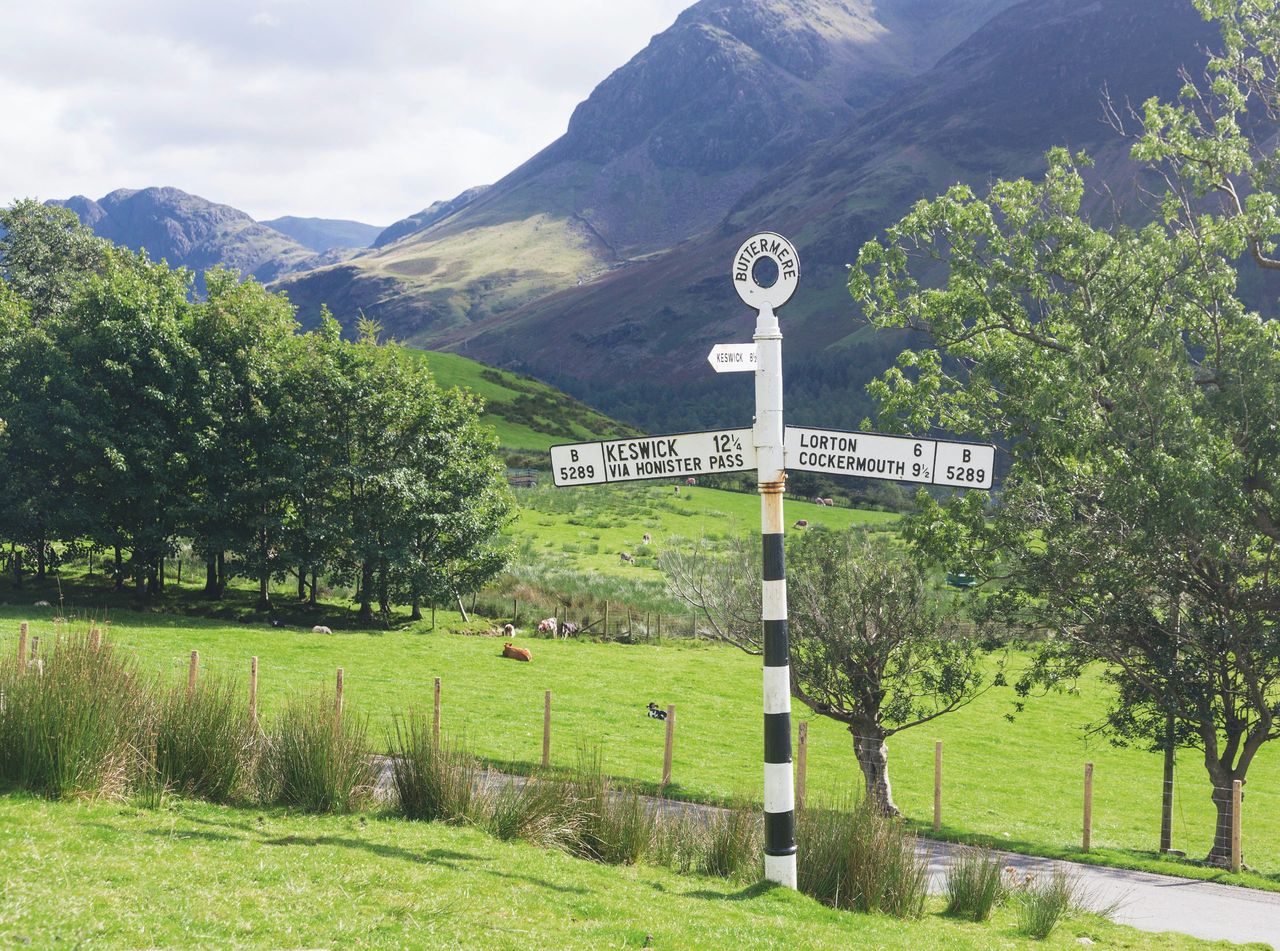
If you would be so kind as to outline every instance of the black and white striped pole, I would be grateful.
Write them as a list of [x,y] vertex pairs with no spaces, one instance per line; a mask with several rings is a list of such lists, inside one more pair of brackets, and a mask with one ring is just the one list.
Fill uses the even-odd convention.
[[[758,311],[754,340],[756,365],[756,419],[753,433],[758,465],[758,485],[761,497],[763,560],[762,580],[764,754],[765,879],[795,889],[796,883],[795,809],[791,734],[788,621],[785,567],[785,527],[783,506],[785,478],[781,335],[776,312],[793,294],[799,281],[799,262],[794,246],[778,234],[764,233],[749,238],[739,250],[733,265],[734,285],[743,301]],[[764,287],[757,279],[756,267],[763,260],[771,260],[777,271],[776,280]]]

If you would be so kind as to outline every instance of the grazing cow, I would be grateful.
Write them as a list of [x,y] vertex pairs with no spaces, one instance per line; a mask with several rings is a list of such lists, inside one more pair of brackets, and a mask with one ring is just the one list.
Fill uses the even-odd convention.
[[808,528],[808,521],[804,519],[796,520],[795,527],[798,528]]
[[626,552],[620,552],[619,557],[621,562],[630,564],[634,562],[634,557],[630,554]]
[[579,631],[579,625],[571,622],[565,622],[560,627],[560,636],[566,638],[577,635]]
[[556,618],[552,617],[541,620],[537,627],[537,633],[546,636],[554,636],[558,630],[558,623]]
[[647,545],[651,543],[652,539],[650,533],[646,532],[642,538],[642,544]]
[[529,662],[533,659],[530,650],[523,647],[517,647],[508,642],[503,645],[502,657],[516,660],[524,662]]
[[696,486],[697,482],[696,478],[690,477],[686,479],[685,484],[687,486]]
[[312,633],[330,635],[334,632],[327,626],[317,625],[312,627]]
[[667,720],[667,712],[657,707],[656,703],[649,702],[647,706],[647,717],[659,720]]

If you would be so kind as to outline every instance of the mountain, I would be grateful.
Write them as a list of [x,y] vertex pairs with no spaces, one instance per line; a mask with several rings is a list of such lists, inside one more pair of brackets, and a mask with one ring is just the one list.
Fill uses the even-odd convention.
[[135,250],[145,250],[151,258],[192,269],[199,279],[204,270],[220,264],[267,283],[288,272],[315,265],[318,259],[311,249],[276,230],[258,222],[242,211],[169,187],[151,187],[138,190],[119,189],[96,201],[80,196],[52,203],[72,209],[99,236]]
[[260,222],[317,253],[340,249],[361,249],[369,247],[384,230],[380,227],[350,220],[286,216]]
[[[895,94],[863,111],[840,132],[812,145],[756,183],[714,227],[675,249],[637,261],[592,281],[469,325],[434,343],[494,363],[532,373],[620,417],[654,428],[684,428],[749,418],[750,386],[711,377],[704,356],[714,342],[748,339],[752,323],[732,292],[728,264],[741,238],[760,229],[790,235],[799,247],[803,271],[801,290],[782,315],[791,378],[787,399],[796,423],[855,426],[867,410],[861,386],[888,364],[903,340],[861,327],[845,288],[846,266],[862,243],[899,218],[913,202],[962,181],[980,188],[995,178],[1039,174],[1044,151],[1055,144],[1086,149],[1096,157],[1095,184],[1107,184],[1130,217],[1143,214],[1135,186],[1141,173],[1127,162],[1128,143],[1101,120],[1104,87],[1119,102],[1177,95],[1181,64],[1198,71],[1216,35],[1185,0],[1027,0],[997,15]],[[1113,214],[1101,189],[1093,200],[1098,214]]]
[[397,240],[353,261],[284,280],[280,283],[310,316],[326,301],[338,312],[369,314],[407,340],[429,345],[478,321],[509,314],[555,293],[590,283],[717,226],[748,191],[818,141],[847,129],[860,111],[892,97],[956,43],[1015,0],[701,0],[597,88],[574,112],[564,136],[460,209],[412,229],[396,230]]
[[371,243],[372,247],[379,248],[412,234],[423,230],[457,212],[485,193],[492,186],[484,185],[472,187],[449,201],[437,201],[421,211],[394,223],[379,233]]

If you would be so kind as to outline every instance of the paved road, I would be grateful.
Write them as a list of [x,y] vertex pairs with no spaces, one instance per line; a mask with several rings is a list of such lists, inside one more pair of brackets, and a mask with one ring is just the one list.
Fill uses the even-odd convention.
[[[1051,860],[1010,853],[1001,853],[1006,865],[1043,876],[1057,866],[1062,866],[1078,877],[1095,907],[1117,906],[1111,916],[1116,922],[1151,932],[1175,931],[1206,939],[1222,939],[1238,942],[1261,942],[1280,949],[1280,894],[1190,879]],[[946,869],[959,846],[920,839],[918,849],[929,858],[932,891],[941,891]]]
[[[1175,931],[1206,939],[1239,942],[1260,942],[1280,950],[1280,894],[1183,878],[1032,857],[1014,853],[1001,853],[1005,866],[1042,875],[1050,874],[1055,867],[1064,867],[1077,876],[1095,909],[1115,909],[1109,913],[1112,920],[1149,932]],[[917,849],[929,862],[931,892],[942,892],[949,863],[960,847],[949,843],[919,839]],[[719,810],[714,807],[651,798],[652,807],[665,813],[692,811],[710,815]],[[390,761],[377,756],[379,791],[383,796],[390,793]],[[485,782],[522,782],[526,779],[486,771]]]

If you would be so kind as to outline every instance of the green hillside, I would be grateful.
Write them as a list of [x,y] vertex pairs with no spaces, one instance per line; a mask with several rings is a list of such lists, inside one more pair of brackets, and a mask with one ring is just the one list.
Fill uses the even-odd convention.
[[495,428],[503,450],[518,452],[544,452],[557,443],[603,438],[617,438],[635,434],[636,430],[609,418],[554,388],[525,376],[492,368],[457,354],[414,350],[410,352],[427,364],[438,383],[446,387],[465,387],[483,398],[486,403],[485,421]]

